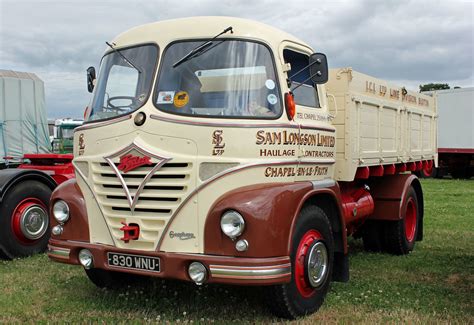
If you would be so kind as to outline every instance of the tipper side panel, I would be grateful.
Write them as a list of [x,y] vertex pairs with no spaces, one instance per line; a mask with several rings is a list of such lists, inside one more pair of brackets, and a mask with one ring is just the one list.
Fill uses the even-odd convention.
[[402,87],[391,85],[381,80],[356,72],[349,68],[331,70],[326,90],[336,98],[337,110],[333,100],[329,101],[331,114],[335,115],[333,122],[337,129],[336,156],[336,179],[342,181],[353,181],[358,167],[385,165],[390,165],[436,159],[436,125],[437,117],[435,98],[406,90]]

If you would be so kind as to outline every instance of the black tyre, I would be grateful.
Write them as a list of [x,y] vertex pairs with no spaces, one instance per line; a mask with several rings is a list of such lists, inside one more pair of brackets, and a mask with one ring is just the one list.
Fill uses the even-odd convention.
[[132,274],[111,271],[100,269],[85,269],[86,274],[90,281],[100,288],[114,289],[118,289],[128,286],[126,285],[138,284],[142,283],[146,277]]
[[420,211],[417,198],[416,193],[413,187],[410,187],[404,200],[402,211],[403,218],[401,220],[386,222],[385,227],[386,234],[384,248],[390,253],[398,255],[404,255],[413,250],[417,236],[419,225],[419,211]]
[[11,259],[17,257],[28,256],[45,251],[50,236],[48,207],[52,191],[49,187],[39,181],[29,180],[20,183],[16,185],[7,192],[0,206],[0,249],[7,258]]
[[384,225],[382,222],[374,220],[369,220],[364,223],[362,231],[362,237],[363,241],[364,249],[369,252],[379,252],[383,251],[384,229]]
[[312,313],[318,310],[322,304],[328,291],[332,275],[334,247],[333,236],[330,223],[324,211],[317,207],[313,206],[305,206],[301,211],[297,221],[292,239],[291,257],[292,265],[292,277],[290,283],[268,287],[268,301],[270,309],[276,316],[288,319],[292,319]]

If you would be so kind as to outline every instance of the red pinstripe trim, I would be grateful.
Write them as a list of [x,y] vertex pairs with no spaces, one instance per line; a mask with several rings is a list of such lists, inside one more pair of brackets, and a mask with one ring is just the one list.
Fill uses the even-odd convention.
[[271,124],[256,123],[257,124],[249,123],[233,123],[215,122],[193,121],[170,118],[152,114],[149,118],[153,119],[173,123],[183,124],[190,125],[198,126],[217,127],[223,127],[246,128],[288,128],[295,129],[316,130],[332,132],[335,132],[335,128],[323,127],[315,127],[307,125],[292,124],[286,123],[275,123]]
[[438,148],[438,153],[469,153],[473,154],[474,153],[474,149],[458,148]]
[[127,114],[129,115],[122,116],[108,120],[95,122],[88,122],[85,124],[76,128],[75,131],[80,131],[104,126],[117,123],[123,121],[128,120],[132,118],[132,114]]

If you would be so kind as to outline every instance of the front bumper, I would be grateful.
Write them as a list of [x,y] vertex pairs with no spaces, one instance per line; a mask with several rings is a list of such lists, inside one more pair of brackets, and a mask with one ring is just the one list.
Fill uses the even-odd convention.
[[[94,259],[94,268],[151,276],[191,281],[188,275],[187,270],[190,263],[196,261],[203,263],[209,272],[208,283],[218,283],[248,285],[269,285],[287,283],[291,281],[291,265],[289,256],[264,258],[250,258],[196,254],[155,252],[120,249],[112,246],[73,241],[65,241],[50,239],[48,247],[48,257],[57,262],[80,265],[78,254],[81,249],[87,249],[92,252]],[[126,270],[107,265],[107,252],[135,254],[160,258],[161,268],[160,273],[138,270]]]

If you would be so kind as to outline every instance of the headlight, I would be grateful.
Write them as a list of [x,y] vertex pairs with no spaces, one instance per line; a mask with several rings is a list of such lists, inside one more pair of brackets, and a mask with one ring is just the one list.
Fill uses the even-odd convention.
[[54,203],[53,209],[53,213],[54,217],[58,222],[62,224],[69,220],[69,208],[66,202],[62,200],[59,200]]
[[207,270],[205,266],[202,263],[198,262],[193,262],[189,265],[188,269],[188,273],[190,277],[197,285],[201,285],[206,281],[207,277]]
[[226,235],[232,239],[234,239],[242,234],[245,228],[245,222],[241,214],[233,210],[229,210],[223,214],[222,218],[220,223],[222,232]]
[[78,255],[78,259],[85,269],[91,269],[93,265],[93,256],[92,254],[89,250],[85,249],[81,249]]

